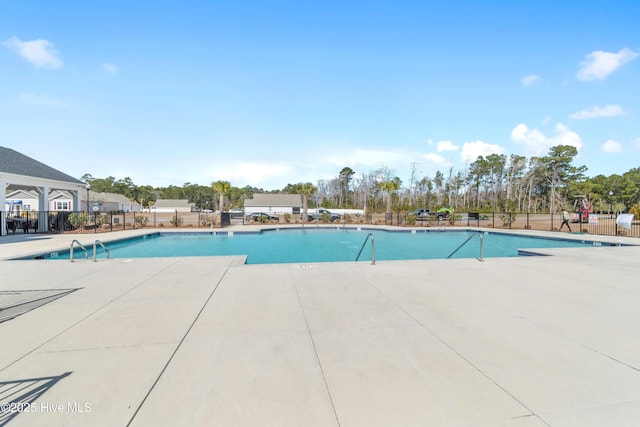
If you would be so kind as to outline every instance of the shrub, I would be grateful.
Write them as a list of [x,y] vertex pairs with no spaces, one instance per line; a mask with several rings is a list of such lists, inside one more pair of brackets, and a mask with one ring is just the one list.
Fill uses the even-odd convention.
[[85,212],[82,212],[78,213],[73,213],[69,215],[68,220],[69,224],[75,229],[82,227],[88,224],[90,219],[89,220],[89,215]]
[[175,215],[171,217],[170,222],[174,227],[178,227],[182,225],[184,221],[183,217],[181,216]]
[[291,214],[287,213],[286,214],[285,212],[284,217],[286,223],[290,223],[291,221]]
[[510,224],[514,222],[516,218],[515,208],[515,204],[512,200],[508,200],[499,203],[499,206],[503,212],[499,216],[500,220],[505,224]]
[[216,218],[214,215],[205,213],[206,214],[201,215],[200,219],[201,223],[204,227],[209,227],[214,226],[216,222]]
[[96,226],[105,225],[105,224],[109,225],[110,223],[110,215],[105,213],[100,213],[102,214],[96,214],[95,216],[95,220]]
[[135,222],[136,226],[141,228],[147,226],[148,222],[148,217],[144,216],[136,216],[135,218]]
[[408,225],[414,225],[416,224],[417,218],[415,215],[409,214],[406,219]]

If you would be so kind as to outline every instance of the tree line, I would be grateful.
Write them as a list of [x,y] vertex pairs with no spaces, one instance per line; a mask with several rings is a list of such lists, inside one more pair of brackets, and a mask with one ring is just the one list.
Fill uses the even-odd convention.
[[640,167],[632,169],[620,175],[586,177],[587,166],[574,166],[577,148],[566,145],[551,147],[547,155],[528,158],[518,155],[493,154],[479,157],[463,170],[437,171],[434,176],[419,176],[418,165],[413,163],[409,183],[403,183],[394,170],[383,166],[375,170],[359,173],[347,166],[341,169],[335,178],[311,183],[290,184],[279,190],[269,190],[248,186],[240,188],[232,186],[228,181],[216,181],[207,186],[187,182],[180,187],[172,185],[167,187],[136,186],[129,177],[117,180],[113,177],[95,178],[88,173],[81,178],[93,191],[122,194],[148,208],[158,199],[187,199],[199,209],[220,210],[243,207],[244,200],[257,193],[291,193],[303,195],[304,206],[315,207],[364,209],[368,211],[401,211],[424,207],[435,209],[447,207],[463,211],[553,213],[566,209],[572,210],[576,195],[585,195],[593,204],[594,210],[600,212],[629,212],[640,213]]

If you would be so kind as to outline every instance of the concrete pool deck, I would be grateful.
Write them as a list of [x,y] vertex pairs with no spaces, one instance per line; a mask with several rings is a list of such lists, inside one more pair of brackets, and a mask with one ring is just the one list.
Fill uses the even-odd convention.
[[[0,414],[0,425],[95,426],[257,426],[567,426],[638,425],[640,414],[640,247],[598,247],[543,250],[553,256],[504,258],[376,262],[245,265],[243,257],[160,258],[87,261],[0,261],[0,292],[77,288],[67,295],[0,324],[0,403],[19,401]],[[67,248],[74,238],[90,246],[94,235],[21,235],[0,237],[0,259]],[[150,232],[137,230],[97,236],[103,241]],[[638,239],[575,236],[592,240],[639,244]],[[559,233],[531,233],[558,237]]]

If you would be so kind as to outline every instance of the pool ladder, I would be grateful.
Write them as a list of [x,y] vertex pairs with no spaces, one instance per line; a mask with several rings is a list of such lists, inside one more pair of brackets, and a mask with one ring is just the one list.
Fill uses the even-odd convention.
[[[82,245],[79,241],[74,239],[70,245],[70,262],[74,262],[74,244],[81,248],[84,252],[84,259],[88,259],[88,251],[86,247]],[[93,261],[96,262],[97,260],[97,246],[100,245],[104,250],[106,255],[106,259],[110,259],[110,252],[100,240],[95,240],[93,244]]]
[[70,246],[70,262],[74,262],[74,244],[77,244],[84,252],[85,257],[83,258],[88,259],[88,251],[79,241],[74,239],[71,243]]
[[368,233],[366,237],[355,260],[356,261],[358,261],[361,254],[369,238],[371,239],[371,265],[375,265],[375,250],[374,237],[372,233]]
[[110,259],[110,252],[100,240],[95,240],[93,246],[93,261],[96,262],[97,260],[97,245],[100,245],[105,252],[106,256],[106,259]]
[[482,233],[476,233],[478,234],[473,234],[470,236],[451,253],[447,258],[448,259],[452,257],[455,253],[465,245],[473,238],[478,235],[480,239],[480,255],[478,259],[477,257],[477,260],[482,262],[484,261],[483,254],[483,237]]

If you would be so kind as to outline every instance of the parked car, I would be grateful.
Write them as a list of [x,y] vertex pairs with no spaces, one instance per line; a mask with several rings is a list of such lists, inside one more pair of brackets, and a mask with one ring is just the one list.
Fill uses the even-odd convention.
[[307,216],[308,221],[321,220],[322,220],[323,214],[326,214],[331,222],[337,221],[340,219],[340,215],[336,213],[332,213],[329,211],[325,209],[317,209],[315,213],[308,213]]
[[415,216],[418,219],[427,219],[434,215],[434,214],[431,210],[426,208],[421,208],[423,209],[418,209],[408,213],[411,215]]
[[249,218],[253,219],[253,221],[259,222],[278,221],[279,221],[279,217],[275,215],[263,212],[256,212],[249,215]]
[[440,220],[448,218],[449,216],[453,214],[454,210],[451,208],[442,208],[438,210],[436,214],[438,219]]
[[244,210],[240,209],[232,209],[229,211],[231,219],[232,218],[242,218],[244,215]]

